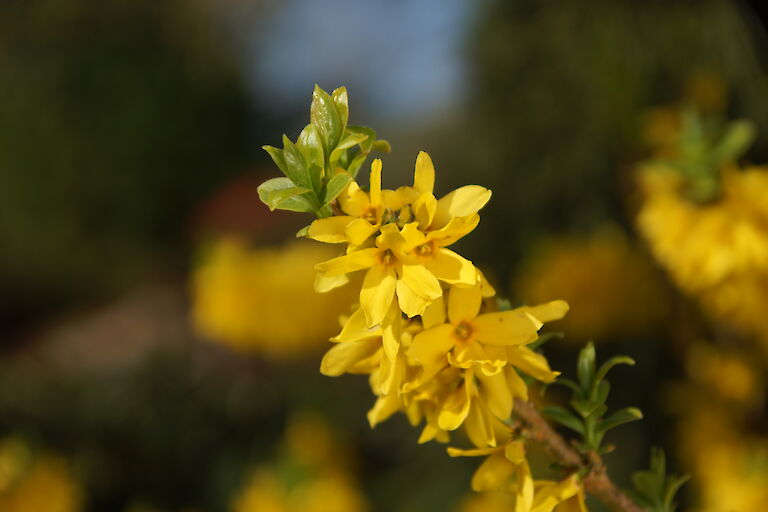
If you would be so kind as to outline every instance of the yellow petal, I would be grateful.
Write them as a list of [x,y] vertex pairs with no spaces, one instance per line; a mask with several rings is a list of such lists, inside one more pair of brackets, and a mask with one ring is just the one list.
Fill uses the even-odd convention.
[[370,201],[367,193],[361,190],[358,184],[354,180],[347,185],[345,190],[338,198],[340,206],[343,212],[352,217],[359,217],[363,216],[370,206]]
[[356,219],[350,216],[333,216],[327,218],[317,219],[313,221],[308,230],[307,236],[312,239],[322,242],[331,243],[342,243],[347,241],[347,237],[345,230],[350,223]]
[[552,512],[556,506],[573,497],[578,495],[581,490],[576,474],[560,482],[542,481],[535,482],[535,495],[532,506],[531,512]]
[[513,398],[507,383],[504,373],[500,372],[492,376],[485,375],[481,372],[477,372],[477,377],[479,381],[481,389],[481,399],[487,405],[489,410],[498,418],[503,421],[508,419],[512,411]]
[[491,196],[491,191],[483,187],[475,185],[468,185],[455,190],[438,200],[437,209],[432,228],[438,229],[444,226],[454,217],[462,217],[471,215],[477,212],[487,203]]
[[377,339],[364,340],[341,343],[332,346],[326,353],[322,359],[320,368],[320,372],[324,375],[329,376],[338,376],[344,373],[359,362],[373,355],[378,349],[380,344]]
[[369,248],[353,252],[315,265],[315,269],[325,277],[333,277],[372,267],[378,263],[378,255],[381,251],[376,248]]
[[401,401],[399,395],[396,393],[392,393],[378,398],[371,410],[368,411],[367,416],[371,428],[384,421],[401,408]]
[[562,319],[569,310],[569,305],[564,300],[556,300],[547,303],[535,306],[525,306],[520,308],[516,308],[516,310],[529,313],[541,322],[549,322]]
[[341,286],[346,285],[349,281],[349,279],[345,273],[337,276],[325,276],[319,273],[315,274],[314,289],[317,293],[325,293]]
[[426,241],[426,237],[423,232],[419,230],[419,222],[413,222],[405,225],[399,233],[403,240],[403,248],[405,251],[409,251],[413,248],[424,243]]
[[431,302],[417,294],[402,281],[397,282],[396,290],[399,306],[403,313],[410,318],[423,314]]
[[382,249],[391,249],[396,252],[399,252],[404,243],[404,239],[396,224],[392,223],[383,225],[380,229],[381,233],[376,239],[376,246]]
[[377,324],[380,324],[389,310],[395,294],[395,290],[397,281],[395,272],[392,268],[382,265],[375,265],[366,273],[360,293],[360,304],[365,314],[367,326],[371,327]]
[[451,431],[457,429],[464,421],[468,415],[471,401],[467,391],[467,387],[466,383],[454,391],[447,397],[439,414],[438,419],[438,424],[441,429]]
[[479,311],[482,301],[481,291],[480,286],[462,287],[455,286],[450,289],[448,297],[448,318],[453,325],[457,325],[462,322],[468,322],[476,317]]
[[449,284],[456,285],[473,286],[477,280],[477,272],[472,262],[462,257],[449,249],[439,248],[430,259],[427,260],[426,265],[432,274],[439,279]]
[[382,204],[382,185],[381,181],[382,163],[381,159],[376,159],[371,163],[370,184],[370,201],[372,205],[378,205]]
[[539,325],[528,315],[522,312],[510,311],[481,314],[472,321],[473,329],[473,336],[482,343],[492,345],[520,345],[529,343],[537,339]]
[[346,240],[353,245],[362,245],[367,239],[378,231],[379,227],[370,223],[366,219],[358,218],[349,222],[345,227],[345,231],[344,235]]
[[408,355],[425,367],[433,368],[436,366],[440,368],[445,365],[446,354],[454,347],[455,340],[452,334],[453,330],[453,326],[449,324],[441,324],[421,332],[414,337],[408,350]]
[[469,413],[464,423],[465,430],[470,440],[477,447],[496,446],[496,440],[491,418],[488,409],[478,400],[473,400]]
[[419,197],[412,205],[412,211],[421,228],[427,230],[431,224],[435,214],[437,206],[437,199],[430,193],[422,193]]
[[469,456],[471,457],[476,456],[484,456],[503,452],[503,447],[488,447],[469,449],[461,449],[453,447],[447,447],[447,454],[452,457]]
[[[419,265],[403,264],[399,272],[399,281],[411,289],[414,293],[428,301],[432,301],[442,296],[442,289],[437,279],[426,267]],[[421,314],[422,311],[416,314]]]
[[434,186],[435,174],[433,163],[429,154],[423,151],[420,151],[416,160],[414,176],[414,187],[418,192],[432,194]]
[[502,453],[494,453],[487,458],[476,471],[473,476],[471,482],[471,489],[477,492],[490,492],[506,490],[509,486],[509,482],[518,471],[518,466],[506,459]]
[[446,247],[454,243],[475,229],[479,222],[479,215],[475,214],[471,214],[470,216],[454,218],[440,229],[429,232],[428,239],[434,241],[440,246]]
[[386,356],[393,361],[397,355],[400,347],[401,333],[401,314],[397,302],[392,299],[389,310],[384,318],[382,327],[383,331],[382,336],[383,346]]
[[382,335],[382,331],[379,327],[373,328],[367,326],[365,314],[362,308],[358,308],[347,320],[344,325],[341,332],[330,340],[339,343],[350,342],[379,337]]
[[504,371],[505,377],[510,391],[514,397],[522,399],[524,401],[528,401],[528,393],[527,386],[514,368],[510,366],[507,366]]
[[552,382],[560,374],[551,370],[545,357],[540,354],[538,354],[526,347],[519,346],[509,347],[507,356],[508,362],[527,374],[543,382]]
[[439,297],[429,304],[421,315],[423,329],[428,329],[437,325],[445,323],[446,319],[446,315],[445,302],[443,297]]
[[492,285],[487,280],[482,272],[478,268],[477,272],[479,279],[483,298],[488,298],[496,295],[496,292]]

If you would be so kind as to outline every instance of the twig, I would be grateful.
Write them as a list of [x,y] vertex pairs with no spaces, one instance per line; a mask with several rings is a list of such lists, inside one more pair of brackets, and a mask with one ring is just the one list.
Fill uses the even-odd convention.
[[526,433],[531,440],[545,446],[558,463],[565,467],[576,469],[589,468],[583,480],[585,490],[600,500],[613,512],[644,512],[613,483],[608,475],[605,464],[597,453],[590,452],[588,456],[584,456],[571,447],[561,435],[556,432],[531,404],[515,398],[515,412],[528,426]]

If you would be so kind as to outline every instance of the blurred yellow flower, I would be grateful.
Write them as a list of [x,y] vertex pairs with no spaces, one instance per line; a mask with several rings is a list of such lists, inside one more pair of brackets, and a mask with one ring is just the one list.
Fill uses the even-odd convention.
[[0,442],[0,512],[76,512],[83,509],[84,498],[82,488],[73,475],[70,465],[66,460],[50,454],[34,455],[27,444],[17,438],[10,438]]
[[246,481],[243,487],[232,500],[231,512],[367,512],[368,506],[367,501],[350,473],[347,454],[335,438],[328,424],[321,417],[310,414],[302,414],[295,417],[287,427],[282,454],[271,464],[256,468]]
[[641,169],[640,182],[645,196],[637,216],[638,227],[646,239],[656,259],[663,265],[677,285],[684,291],[698,298],[708,312],[730,327],[747,334],[756,335],[768,342],[768,324],[764,317],[768,304],[768,169],[755,167],[739,170],[727,168],[723,171],[720,197],[713,202],[700,204],[689,201],[682,194],[683,178],[663,167],[650,166]]
[[353,291],[346,289],[335,290],[327,294],[317,294],[313,292],[314,264],[335,255],[334,249],[304,241],[296,241],[282,248],[250,249],[244,241],[234,238],[225,238],[216,242],[207,253],[202,264],[196,269],[193,278],[193,318],[196,328],[201,335],[239,350],[253,352],[277,359],[298,358],[317,353],[336,329],[338,316],[346,310],[354,298]]
[[513,284],[513,295],[531,303],[537,303],[558,296],[569,304],[572,312],[558,324],[567,334],[567,339],[580,343],[592,339],[596,340],[644,334],[660,324],[667,309],[668,300],[662,278],[649,259],[632,246],[624,233],[616,226],[606,225],[587,236],[573,236],[546,239],[539,243],[524,261]]

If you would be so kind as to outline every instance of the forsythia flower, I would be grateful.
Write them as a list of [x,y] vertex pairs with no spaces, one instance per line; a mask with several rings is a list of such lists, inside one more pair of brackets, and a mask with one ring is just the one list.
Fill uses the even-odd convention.
[[83,490],[75,478],[68,462],[63,459],[49,455],[34,457],[27,445],[16,439],[7,439],[0,443],[0,509],[4,512],[76,512],[83,509]]
[[[327,423],[316,416],[305,415],[292,420],[286,431],[284,451],[280,460],[274,465],[263,466],[255,470],[232,501],[231,512],[365,512],[369,509],[366,500],[346,467],[342,449],[335,439]],[[281,465],[294,468],[293,476],[286,479],[285,470],[281,471]]]
[[511,441],[504,445],[494,448],[467,450],[448,448],[449,456],[488,456],[472,477],[472,489],[478,492],[503,492],[513,496],[514,508],[508,509],[518,512],[586,512],[583,489],[575,473],[561,482],[549,481],[534,481],[525,454],[524,441]]
[[[365,195],[353,181],[341,198],[342,211],[356,214],[314,221],[308,235],[320,241],[349,243],[346,255],[315,265],[322,280],[359,270],[367,270],[359,296],[360,306],[345,320],[342,332],[331,340],[335,343],[322,360],[321,373],[333,376],[349,373],[369,374],[371,389],[378,398],[367,417],[373,426],[401,410],[414,425],[425,423],[419,442],[449,440],[449,432],[464,426],[469,437],[478,447],[493,446],[510,434],[503,422],[510,418],[514,398],[527,399],[527,387],[518,370],[544,382],[552,382],[558,373],[551,371],[546,359],[525,346],[536,340],[543,323],[564,317],[569,306],[562,301],[498,312],[493,289],[471,262],[445,248],[473,230],[480,220],[477,212],[490,197],[490,191],[477,186],[463,187],[438,200],[433,196],[434,168],[426,152],[417,157],[413,186],[385,192],[380,186],[381,162],[372,163],[370,195]],[[368,241],[354,237],[350,225],[366,218],[375,229],[366,231]],[[358,208],[350,208],[350,197],[358,197]]]
[[[523,263],[515,282],[513,295],[534,303],[552,297],[559,297],[568,302],[572,312],[560,323],[560,328],[568,334],[568,340],[580,343],[590,339],[598,341],[619,337],[645,334],[658,326],[668,310],[668,298],[662,276],[650,258],[634,247],[623,232],[616,226],[606,225],[589,235],[549,238],[537,244]],[[620,301],[616,297],[634,297],[633,301]]]
[[637,217],[638,226],[648,242],[655,257],[667,270],[678,286],[686,292],[698,297],[705,308],[722,321],[732,326],[745,328],[748,333],[758,335],[768,343],[768,327],[764,320],[764,313],[768,307],[768,169],[753,167],[740,171],[728,168],[722,171],[721,196],[711,203],[696,204],[687,200],[682,194],[683,180],[665,168],[649,167],[643,169],[640,176],[644,199]]
[[323,295],[313,294],[313,276],[312,265],[330,256],[328,248],[305,242],[296,242],[281,248],[250,249],[242,240],[227,238],[216,242],[194,274],[193,287],[193,317],[197,330],[206,337],[240,350],[255,352],[276,359],[306,356],[308,351],[317,351],[336,328],[336,320],[353,298],[350,290],[342,289]]

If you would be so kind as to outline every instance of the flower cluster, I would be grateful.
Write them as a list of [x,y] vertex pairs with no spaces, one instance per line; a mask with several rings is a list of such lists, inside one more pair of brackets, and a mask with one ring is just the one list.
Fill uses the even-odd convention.
[[487,188],[471,185],[462,187],[437,200],[433,194],[435,170],[428,154],[421,152],[417,157],[413,185],[391,190],[381,189],[381,160],[373,161],[368,193],[352,181],[338,199],[339,215],[314,221],[307,232],[309,237],[323,242],[347,244],[345,254],[317,265],[317,287],[321,292],[345,283],[349,274],[365,270],[358,308],[345,320],[343,330],[331,340],[336,343],[323,358],[321,372],[334,377],[343,373],[369,373],[371,388],[378,399],[367,416],[373,426],[399,411],[405,412],[413,425],[425,423],[419,442],[449,440],[449,433],[463,426],[470,440],[478,447],[496,447],[510,435],[503,422],[510,418],[514,397],[527,398],[527,387],[519,372],[548,383],[556,377],[544,357],[525,346],[536,340],[543,323],[561,318],[569,307],[561,301],[499,312],[495,299],[495,291],[471,262],[447,248],[477,227],[480,211],[492,194]]
[[[768,342],[768,331],[763,316],[768,304],[768,200],[768,169],[761,167],[738,168],[735,161],[739,151],[722,149],[738,146],[741,151],[747,143],[734,144],[739,131],[738,124],[723,136],[723,142],[711,148],[701,144],[695,148],[680,147],[676,159],[653,159],[640,167],[639,182],[643,197],[637,216],[637,226],[647,241],[654,256],[664,267],[682,290],[698,298],[708,312],[725,324]],[[681,128],[698,122],[693,117]]]

